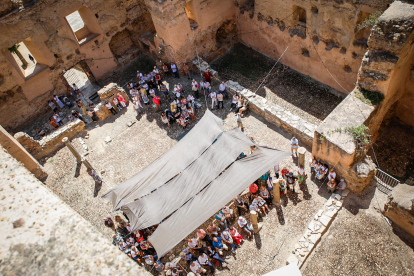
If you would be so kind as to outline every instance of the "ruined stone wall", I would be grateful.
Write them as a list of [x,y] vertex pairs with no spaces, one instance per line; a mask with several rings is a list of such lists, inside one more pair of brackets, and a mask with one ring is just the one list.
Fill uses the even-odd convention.
[[363,59],[360,70],[358,74],[358,87],[364,91],[381,93],[384,97],[381,103],[377,106],[368,123],[372,137],[374,141],[378,135],[378,131],[385,117],[393,115],[394,113],[407,123],[413,125],[412,114],[413,101],[412,70],[414,66],[414,4],[407,3],[399,1],[395,1],[384,13],[379,19],[377,23],[372,30],[370,38],[368,42],[369,48]]
[[405,91],[401,98],[398,102],[396,107],[395,114],[402,122],[410,126],[414,127],[414,118],[413,114],[414,108],[414,66],[410,71],[410,75],[405,87]]
[[238,41],[234,1],[230,0],[194,0],[190,1],[182,0],[162,1],[145,0],[151,13],[157,34],[156,41],[156,45],[161,47],[158,57],[161,60],[167,62],[173,61],[177,62],[180,69],[182,63],[191,61],[197,54],[197,50],[199,55],[208,61],[210,61],[218,57]]
[[[22,4],[24,9],[4,9],[0,21],[1,36],[0,48],[0,124],[9,129],[13,129],[28,123],[49,108],[47,102],[53,94],[62,94],[67,93],[66,83],[63,79],[63,69],[67,70],[79,63],[87,66],[90,71],[91,81],[98,80],[104,77],[139,54],[146,49],[137,39],[145,33],[154,33],[154,28],[150,15],[143,0],[116,1],[90,0],[86,1],[76,0],[42,0]],[[22,41],[26,44],[38,63],[34,73],[30,76],[25,76],[7,49],[17,43]],[[86,41],[80,44],[68,23],[65,17],[78,9],[90,35]],[[123,45],[122,52],[114,50]]]
[[336,168],[338,174],[348,179],[349,188],[355,192],[361,192],[373,178],[375,171],[375,164],[365,156],[367,149],[372,145],[368,142],[364,147],[356,148],[352,134],[346,131],[346,127],[357,127],[363,125],[368,126],[371,137],[370,141],[375,141],[380,126],[385,118],[404,111],[403,116],[411,118],[413,113],[404,106],[405,101],[410,107],[412,94],[410,85],[412,70],[414,63],[414,5],[406,2],[394,1],[378,20],[377,24],[373,28],[368,41],[369,48],[362,61],[358,76],[357,86],[323,122],[316,130],[312,151],[314,155]]
[[[300,0],[274,1],[257,0],[253,1],[238,0],[238,19],[239,35],[241,42],[274,59],[278,59],[289,44],[289,48],[280,62],[298,71],[347,94],[353,89],[357,78],[357,73],[363,56],[367,48],[367,41],[370,31],[369,29],[358,31],[357,26],[371,14],[378,10],[384,10],[391,1],[351,1],[334,0],[306,1]],[[346,90],[342,89],[332,78],[323,65],[321,59],[334,77]]]

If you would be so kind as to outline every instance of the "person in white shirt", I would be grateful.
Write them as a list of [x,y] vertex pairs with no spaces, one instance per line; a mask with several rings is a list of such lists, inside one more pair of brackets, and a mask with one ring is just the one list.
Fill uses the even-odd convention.
[[291,140],[291,151],[293,156],[294,152],[295,152],[297,156],[298,145],[298,141],[294,136]]
[[227,86],[223,80],[222,82],[219,86],[219,90],[223,95],[225,99],[228,99],[228,94],[227,96],[226,88]]
[[245,231],[248,236],[249,240],[253,239],[252,238],[252,231],[253,231],[248,224],[246,219],[244,217],[240,216],[237,222],[238,222],[238,224],[240,228],[241,229]]
[[197,82],[196,83],[195,79],[193,79],[191,84],[192,86],[192,91],[193,91],[196,98],[198,99],[199,97],[199,86]]
[[331,179],[335,179],[336,177],[336,171],[335,173],[334,168],[331,168],[329,173],[328,176],[329,182]]
[[211,87],[209,82],[207,81],[205,81],[204,84],[205,93],[208,93],[208,95],[211,91],[210,87],[211,89]]
[[311,171],[312,174],[316,172],[317,161],[316,160],[314,156],[313,156],[311,160],[310,159],[309,164]]
[[189,103],[191,101],[195,101],[194,95],[193,97],[191,94],[187,96],[187,102]]
[[171,63],[171,68],[175,78],[180,78],[179,74],[178,73],[177,65],[175,63]]
[[214,109],[214,106],[217,106],[218,102],[217,101],[217,94],[213,91],[208,95],[211,97],[212,101],[212,105],[211,109]]
[[215,273],[215,269],[214,267],[209,260],[207,255],[204,253],[203,253],[198,257],[198,261],[200,265],[205,266],[209,266],[210,269],[212,274],[214,275]]
[[188,245],[190,249],[198,251],[201,253],[202,252],[204,252],[200,246],[198,244],[198,240],[193,238],[194,239],[188,239]]
[[181,95],[180,90],[180,89],[176,83],[174,86],[174,93],[178,99]]
[[141,73],[139,72],[141,71],[137,71],[137,79],[139,79],[143,78],[143,74]]
[[140,109],[142,109],[143,108],[139,100],[137,99],[133,101],[133,106],[134,110],[136,110],[138,116],[140,113]]
[[153,72],[154,76],[160,73],[159,72],[159,71],[155,65],[154,68],[152,72]]
[[232,100],[230,111],[232,111],[233,107],[236,108],[237,111],[237,106],[239,98],[236,93],[235,95],[234,93]]
[[205,269],[201,267],[199,262],[196,260],[197,261],[193,261],[190,266],[191,271],[197,275],[198,276],[200,276],[202,273],[206,273],[206,269]]
[[278,164],[274,166],[275,178],[278,179],[279,177],[279,173],[280,169],[279,168],[279,164]]
[[241,117],[241,113],[237,113],[236,116],[236,121],[239,128],[241,128],[242,131],[244,131],[244,128]]
[[139,259],[139,252],[136,248],[135,246],[130,248],[132,249],[131,250],[129,254],[128,255],[133,259],[136,261],[138,261],[140,264],[141,262]]

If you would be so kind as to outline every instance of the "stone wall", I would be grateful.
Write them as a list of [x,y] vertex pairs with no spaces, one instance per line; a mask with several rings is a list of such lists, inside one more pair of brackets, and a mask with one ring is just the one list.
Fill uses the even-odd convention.
[[414,187],[404,184],[399,184],[394,188],[392,192],[388,197],[389,201],[384,205],[383,213],[396,224],[409,233],[414,237]]
[[85,123],[78,119],[68,123],[60,127],[50,134],[44,137],[39,141],[34,139],[26,133],[20,132],[16,133],[15,136],[16,140],[31,154],[38,160],[42,158],[51,154],[64,145],[61,140],[65,137],[72,138],[77,134],[84,131]]
[[[115,71],[118,67],[146,50],[137,39],[145,33],[154,33],[155,29],[149,12],[143,0],[118,1],[112,0],[107,1],[99,0],[82,1],[78,0],[45,0],[32,2],[30,6],[25,5],[25,1],[18,1],[25,9],[13,9],[13,4],[9,9],[5,9],[0,18],[0,28],[2,32],[0,46],[0,124],[10,130],[29,124],[48,109],[47,101],[55,94],[61,95],[67,93],[67,84],[63,77],[63,69],[68,70],[78,64],[87,64],[91,82],[100,79]],[[25,76],[21,69],[7,49],[12,46],[23,41],[38,63],[32,75]],[[85,42],[79,43],[65,17],[78,9],[81,14],[82,18],[91,35]],[[112,53],[114,49],[120,47],[125,39],[130,39],[132,44],[121,52]],[[118,35],[126,30],[129,37]],[[28,60],[28,56],[23,57]]]
[[[335,169],[339,175],[347,179],[349,188],[359,194],[372,180],[375,173],[375,164],[365,155],[371,143],[377,138],[379,128],[386,116],[393,116],[395,106],[402,97],[413,89],[409,86],[411,79],[411,70],[414,65],[414,48],[413,44],[414,12],[412,4],[395,1],[379,18],[377,24],[373,27],[368,42],[369,47],[362,61],[358,76],[357,87],[347,97],[323,122],[316,130],[312,151],[315,156],[331,166],[335,166]],[[370,140],[367,146],[360,149],[356,148],[353,137],[344,130],[348,127],[357,127],[364,124],[369,127]],[[406,108],[403,114],[408,117],[412,117],[412,109],[408,114]],[[382,101],[380,95],[384,97]],[[407,100],[407,104],[412,103]]]
[[312,155],[321,160],[322,164],[328,164],[330,168],[334,167],[338,177],[342,177],[346,179],[349,189],[356,193],[361,193],[366,186],[372,181],[376,171],[376,167],[369,157],[365,156],[367,148],[358,149],[355,144],[354,139],[350,133],[345,130],[349,127],[357,127],[366,124],[375,108],[367,104],[356,97],[356,91],[353,91],[340,103],[316,129],[314,136],[312,150]]
[[242,96],[249,101],[248,106],[249,110],[261,116],[271,123],[283,129],[291,135],[295,137],[302,143],[309,147],[312,147],[313,139],[313,134],[317,126],[306,121],[284,109],[280,106],[273,103],[269,102],[264,98],[255,94],[237,83],[230,80],[226,83],[231,94],[237,94]]
[[0,223],[1,236],[0,241],[1,250],[0,255],[0,275],[115,275],[119,274],[126,275],[151,275],[113,245],[105,238],[88,222],[63,202],[50,191],[26,169],[0,147],[0,172],[1,194],[0,207],[2,211]]
[[[368,123],[373,140],[377,139],[378,131],[385,117],[391,115],[390,112],[397,110],[397,114],[405,122],[412,125],[412,109],[409,108],[413,106],[412,70],[414,67],[414,36],[413,32],[414,28],[414,5],[407,2],[395,1],[384,13],[379,19],[377,24],[373,27],[371,35],[368,42],[369,48],[363,59],[360,70],[358,74],[358,86],[365,91],[381,93],[385,99],[377,106]],[[393,107],[397,105],[397,109]]]
[[150,10],[157,34],[155,39],[156,45],[160,47],[158,57],[165,62],[175,61],[180,69],[182,63],[191,61],[198,54],[210,62],[224,53],[234,45],[238,40],[236,19],[235,14],[236,8],[233,0],[183,0],[161,1],[146,0],[147,7]]
[[110,116],[114,115],[106,108],[105,103],[107,102],[111,102],[112,106],[116,109],[115,110],[119,111],[117,107],[113,104],[113,100],[117,95],[119,93],[122,95],[128,106],[129,100],[128,96],[123,88],[114,83],[111,83],[101,89],[97,92],[101,100],[101,102],[97,105],[96,105],[94,110],[99,119],[99,120],[103,120]]
[[[359,31],[357,26],[371,14],[379,10],[383,11],[392,0],[376,1],[334,1],[327,0],[315,1],[292,0],[282,1],[274,1],[258,0],[252,1],[238,0],[238,21],[239,35],[241,42],[274,59],[279,58],[287,46],[289,47],[282,59],[282,63],[296,70],[336,89],[347,94],[353,89],[357,78],[357,73],[363,56],[367,48],[367,42],[370,32],[369,28]],[[346,90],[342,89],[333,79],[324,67],[326,66],[334,77]],[[254,3],[253,7],[245,5],[250,2]]]
[[47,173],[43,169],[43,168],[23,146],[12,136],[3,128],[0,125],[0,145],[11,155],[18,161],[22,163],[26,168],[28,170],[36,176],[39,180],[43,180],[47,177]]

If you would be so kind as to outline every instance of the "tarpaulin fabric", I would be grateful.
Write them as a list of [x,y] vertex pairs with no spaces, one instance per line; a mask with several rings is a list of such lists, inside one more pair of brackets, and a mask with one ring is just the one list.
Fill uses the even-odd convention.
[[235,162],[223,173],[213,181],[206,188],[180,208],[170,217],[158,226],[158,227],[150,237],[149,240],[156,250],[159,257],[163,256],[199,226],[203,223],[244,190],[252,183],[276,164],[279,164],[281,161],[290,156],[291,153],[264,147],[258,147],[253,153],[245,158]]
[[120,208],[129,218],[132,230],[134,232],[161,222],[165,218],[184,204],[188,200],[194,196],[208,184],[212,181],[224,170],[245,150],[254,145],[253,141],[237,128],[224,133],[195,161],[176,177],[150,194],[125,205]]
[[102,197],[112,202],[114,210],[118,210],[121,206],[131,202],[143,196],[148,194],[159,187],[164,184],[182,171],[199,157],[214,141],[223,131],[223,121],[207,109],[202,118],[176,145],[134,176],[114,188],[104,195]]

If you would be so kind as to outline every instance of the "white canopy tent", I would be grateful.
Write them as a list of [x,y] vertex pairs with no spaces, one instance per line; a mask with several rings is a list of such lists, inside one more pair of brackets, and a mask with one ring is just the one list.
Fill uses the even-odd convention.
[[267,171],[290,155],[290,153],[264,147],[257,147],[253,154],[239,160],[235,161],[240,154],[250,146],[254,145],[253,141],[237,128],[226,132],[223,129],[223,121],[207,110],[203,117],[186,136],[182,139],[172,148],[130,179],[117,186],[103,196],[112,202],[115,210],[122,209],[130,219],[132,231],[142,229],[159,223],[171,214],[171,216],[160,224],[149,239],[156,250],[159,257],[163,256],[183,239]]
[[235,162],[224,172],[202,191],[180,208],[164,222],[162,222],[150,237],[149,240],[156,250],[159,257],[163,256],[189,234],[244,190],[253,182],[266,172],[272,167],[277,164],[290,155],[290,153],[273,149],[258,146],[254,153],[245,158],[239,160]]

